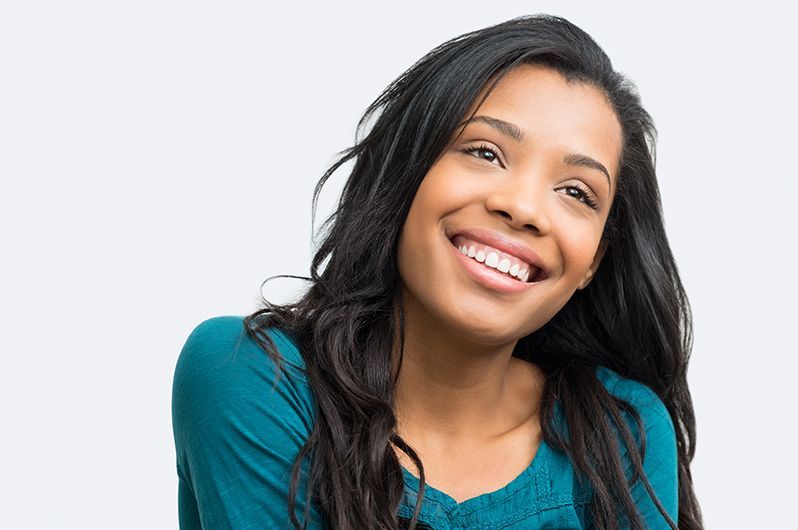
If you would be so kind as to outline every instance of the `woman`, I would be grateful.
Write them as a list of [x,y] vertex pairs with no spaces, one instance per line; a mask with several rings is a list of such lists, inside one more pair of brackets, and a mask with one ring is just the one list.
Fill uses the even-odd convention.
[[400,528],[702,528],[689,468],[695,449],[695,421],[686,375],[691,336],[689,308],[664,231],[653,159],[654,128],[632,85],[612,69],[609,59],[587,34],[560,17],[521,17],[452,39],[430,52],[389,86],[367,110],[359,126],[374,118],[372,128],[321,177],[313,201],[330,175],[350,159],[355,164],[313,263],[309,289],[294,305],[266,307],[247,317],[218,317],[199,324],[185,344],[175,373],[173,415],[178,462],[180,515],[182,528]]

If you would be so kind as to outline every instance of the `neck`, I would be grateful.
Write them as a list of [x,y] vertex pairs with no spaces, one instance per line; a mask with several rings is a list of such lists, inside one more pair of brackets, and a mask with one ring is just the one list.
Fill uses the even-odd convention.
[[[400,437],[413,439],[416,443],[478,444],[495,441],[527,422],[537,414],[542,386],[541,371],[532,364],[511,356],[517,341],[495,345],[479,344],[468,340],[461,331],[449,329],[440,322],[434,322],[420,307],[405,307],[405,330],[402,363],[395,391],[395,406]],[[397,336],[393,353],[394,369],[398,366],[399,341]]]

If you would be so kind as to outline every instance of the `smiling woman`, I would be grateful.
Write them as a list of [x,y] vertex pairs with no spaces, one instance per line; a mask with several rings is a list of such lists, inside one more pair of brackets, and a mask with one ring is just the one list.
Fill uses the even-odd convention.
[[215,317],[200,324],[187,339],[175,372],[173,410],[182,528],[508,528],[702,528],[689,468],[695,449],[695,420],[686,378],[691,332],[690,311],[664,231],[653,159],[654,129],[631,84],[613,69],[609,59],[588,35],[561,17],[525,16],[457,37],[436,48],[391,84],[366,112],[360,127],[377,117],[369,131],[320,178],[313,200],[331,175],[350,159],[355,163],[311,268],[310,289],[293,304],[278,307],[263,299],[263,308],[246,317]]

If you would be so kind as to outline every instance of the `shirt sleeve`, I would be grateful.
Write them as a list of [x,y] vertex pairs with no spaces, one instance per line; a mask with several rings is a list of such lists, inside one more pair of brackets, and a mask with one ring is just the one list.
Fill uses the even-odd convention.
[[[274,329],[267,331],[284,358],[280,377],[275,380],[276,366],[266,352],[245,333],[242,317],[216,317],[203,322],[193,330],[181,351],[174,374],[172,405],[173,426],[177,461],[179,518],[181,530],[212,529],[290,529],[288,494],[292,466],[312,430],[314,410],[311,394],[304,371],[284,361],[304,366],[296,348],[287,336]],[[303,461],[295,512],[301,525],[304,516],[307,473],[310,467],[307,456]],[[311,504],[309,528],[322,528],[316,507]]]
[[[629,379],[621,379],[616,385],[613,393],[631,403],[639,414],[645,430],[646,440],[646,451],[643,461],[643,468],[654,492],[674,523],[678,523],[678,462],[675,430],[668,410],[656,393],[647,386]],[[667,529],[671,528],[652,500],[640,478],[631,487],[632,498],[639,510],[646,528],[657,529]],[[625,447],[622,443],[622,452],[624,459],[626,476],[631,477],[633,468]],[[640,447],[639,431],[633,419],[629,415],[628,420],[634,438]]]

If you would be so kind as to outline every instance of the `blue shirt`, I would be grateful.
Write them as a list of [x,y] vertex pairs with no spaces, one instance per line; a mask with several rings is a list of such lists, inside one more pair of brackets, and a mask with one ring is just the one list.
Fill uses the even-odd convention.
[[[314,400],[295,341],[275,327],[267,331],[282,355],[284,372],[275,383],[276,367],[264,350],[245,333],[242,317],[227,316],[208,319],[194,329],[181,351],[174,377],[172,410],[177,462],[179,519],[181,529],[289,529],[288,492],[292,465],[314,426]],[[503,488],[459,503],[445,493],[426,484],[420,520],[435,529],[477,529],[585,528],[590,526],[589,504],[591,496],[590,486],[580,486],[568,457],[543,441],[529,467]],[[641,415],[648,443],[643,467],[656,495],[675,522],[677,518],[677,463],[675,431],[667,408],[650,388],[600,365],[595,372],[609,392],[631,403]],[[639,479],[632,488],[632,495],[648,528],[669,528]],[[403,467],[405,494],[397,515],[410,518],[418,498],[419,480]],[[302,522],[309,460],[304,460],[295,514]],[[310,508],[313,529],[327,528],[314,504]],[[628,418],[634,437],[640,438],[634,422]],[[623,451],[628,477],[632,465]]]

